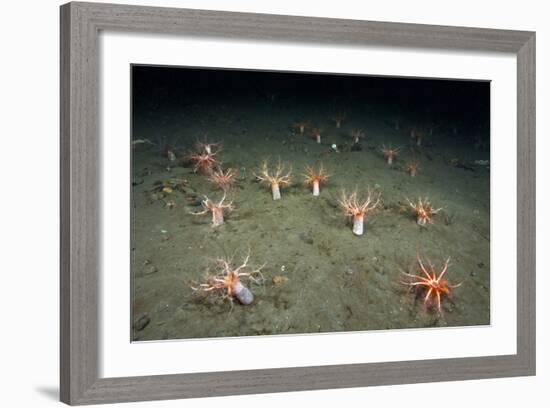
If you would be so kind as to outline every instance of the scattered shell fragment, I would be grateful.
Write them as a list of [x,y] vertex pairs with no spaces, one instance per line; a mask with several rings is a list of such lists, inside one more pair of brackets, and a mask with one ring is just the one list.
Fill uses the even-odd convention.
[[485,166],[489,166],[490,163],[489,160],[475,160],[474,163],[478,165]]
[[133,146],[141,144],[148,144],[153,145],[155,144],[148,139],[135,139],[137,140],[133,140],[132,143]]

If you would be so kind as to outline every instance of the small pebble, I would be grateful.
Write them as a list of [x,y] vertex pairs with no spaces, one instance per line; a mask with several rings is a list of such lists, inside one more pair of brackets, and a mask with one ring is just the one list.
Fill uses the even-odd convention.
[[156,266],[152,265],[151,265],[145,270],[144,275],[150,275],[155,273],[158,272],[158,268]]
[[301,240],[306,243],[310,245],[312,245],[314,242],[313,238],[304,233],[300,233],[299,236],[300,240]]
[[142,314],[138,316],[138,318],[134,321],[133,326],[134,330],[139,331],[143,330],[150,322],[150,318],[149,317],[146,313],[142,313]]

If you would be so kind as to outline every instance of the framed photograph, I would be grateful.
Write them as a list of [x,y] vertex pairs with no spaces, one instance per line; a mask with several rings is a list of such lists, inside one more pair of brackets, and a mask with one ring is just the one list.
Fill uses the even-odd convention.
[[535,34],[531,32],[71,2],[61,8],[61,400],[71,405],[290,391],[531,375],[535,374]]

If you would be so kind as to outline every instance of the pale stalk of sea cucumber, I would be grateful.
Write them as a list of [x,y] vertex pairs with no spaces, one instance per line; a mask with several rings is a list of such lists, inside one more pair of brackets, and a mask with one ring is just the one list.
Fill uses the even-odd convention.
[[316,140],[319,145],[321,142],[321,135],[319,134],[316,135]]
[[419,216],[417,218],[417,224],[420,226],[425,226],[426,224],[427,219],[423,217]]
[[387,163],[388,165],[392,165],[393,161],[393,157],[391,155],[387,157]]
[[317,180],[313,180],[313,196],[319,196],[320,193],[319,188],[319,181]]
[[224,224],[224,220],[223,209],[221,208],[213,208],[212,211],[212,226],[216,227],[217,226]]
[[173,162],[176,161],[176,157],[173,151],[172,150],[168,150],[167,152],[167,156],[169,160],[169,161]]
[[234,296],[238,299],[241,304],[245,305],[249,305],[253,302],[254,298],[253,293],[245,286],[239,281],[237,281],[237,282],[233,284],[232,289]]
[[212,153],[212,150],[210,145],[206,145],[205,148],[206,153],[209,155],[213,154]]
[[419,135],[417,138],[417,146],[421,146],[422,139]]
[[341,122],[340,121],[336,121],[336,128],[340,128],[341,126]]
[[281,199],[280,187],[278,183],[273,183],[272,185],[271,183],[272,194],[273,200],[277,200]]
[[364,215],[360,214],[362,215],[354,215],[353,218],[353,233],[358,236],[363,235],[364,223]]
[[411,177],[415,177],[416,175],[416,171],[415,169],[411,169],[410,171],[410,175]]

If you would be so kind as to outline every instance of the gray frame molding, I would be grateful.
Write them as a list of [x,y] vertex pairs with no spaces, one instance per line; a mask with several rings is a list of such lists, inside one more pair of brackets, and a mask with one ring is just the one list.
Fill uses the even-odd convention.
[[[69,404],[89,404],[336,388],[533,375],[535,371],[535,33],[531,32],[287,16],[89,3],[69,3],[61,7],[61,124],[61,280],[60,368],[61,400]],[[517,57],[518,168],[517,203],[518,216],[517,307],[517,355],[310,367],[118,378],[98,378],[99,225],[98,200],[99,195],[98,96],[98,35],[101,30],[125,31],[195,36],[208,36],[275,41],[345,44],[356,46],[372,45],[514,53]]]

